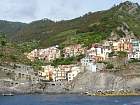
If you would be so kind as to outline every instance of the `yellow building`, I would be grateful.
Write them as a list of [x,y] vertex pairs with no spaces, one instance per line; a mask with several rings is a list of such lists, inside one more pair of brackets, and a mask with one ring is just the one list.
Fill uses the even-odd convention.
[[120,51],[131,52],[132,50],[132,44],[128,42],[123,42],[119,41],[117,42],[113,42],[113,51]]
[[40,71],[38,72],[39,76],[44,77],[44,80],[53,81],[55,81],[55,69],[57,69],[53,66],[49,65],[45,66],[42,66],[42,71]]

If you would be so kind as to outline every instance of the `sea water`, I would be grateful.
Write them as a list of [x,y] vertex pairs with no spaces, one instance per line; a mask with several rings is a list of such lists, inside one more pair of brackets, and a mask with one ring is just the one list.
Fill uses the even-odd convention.
[[123,97],[125,96],[119,97],[103,97],[89,96],[73,95],[19,95],[15,96],[0,96],[0,105],[140,105],[140,96],[133,96]]

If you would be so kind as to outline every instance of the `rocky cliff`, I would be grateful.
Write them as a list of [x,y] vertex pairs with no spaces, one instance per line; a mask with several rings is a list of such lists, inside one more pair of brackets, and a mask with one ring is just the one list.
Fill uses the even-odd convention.
[[123,76],[118,76],[111,73],[93,73],[89,71],[88,71],[83,74],[83,75],[78,78],[77,79],[75,83],[73,83],[73,88],[71,88],[71,91],[74,92],[82,92],[91,91],[106,90],[115,90],[128,89],[132,90],[139,89],[140,87],[140,79],[139,77],[129,78],[129,79]]

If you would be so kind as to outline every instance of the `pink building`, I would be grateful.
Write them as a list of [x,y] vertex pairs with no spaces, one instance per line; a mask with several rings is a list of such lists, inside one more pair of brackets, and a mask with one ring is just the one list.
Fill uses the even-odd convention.
[[27,55],[27,58],[31,60],[32,61],[36,59],[36,58],[45,60],[46,62],[50,62],[56,59],[57,58],[59,58],[61,56],[60,51],[57,47],[50,47],[46,49],[36,49],[32,51],[32,52]]
[[76,56],[83,54],[85,54],[85,50],[84,46],[83,48],[81,44],[77,44],[75,45],[71,45],[67,47],[66,46],[63,50],[63,53],[65,58],[69,57]]

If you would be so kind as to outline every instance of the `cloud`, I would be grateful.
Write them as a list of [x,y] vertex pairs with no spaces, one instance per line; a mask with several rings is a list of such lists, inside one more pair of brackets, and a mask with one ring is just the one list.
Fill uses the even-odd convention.
[[84,8],[84,4],[83,1],[85,0],[39,0],[38,3],[39,6],[38,11],[41,14],[38,14],[38,17],[43,17],[48,16],[46,17],[51,18],[57,20],[64,19],[68,19],[74,17],[76,16],[74,15],[80,15],[84,10],[85,12],[86,8]]
[[[1,0],[0,5],[0,19],[15,21],[30,22],[34,20],[45,18],[48,18],[54,20],[62,20],[75,18],[83,15],[88,12],[93,11],[93,12],[101,10],[108,9],[114,5],[114,4],[118,4],[121,2],[127,1],[125,0]],[[140,0],[128,0],[134,2],[139,2],[140,4]]]
[[30,21],[37,16],[34,15],[36,14],[37,4],[36,0],[1,0],[0,5],[1,9],[0,10],[0,19],[8,20],[17,21]]

